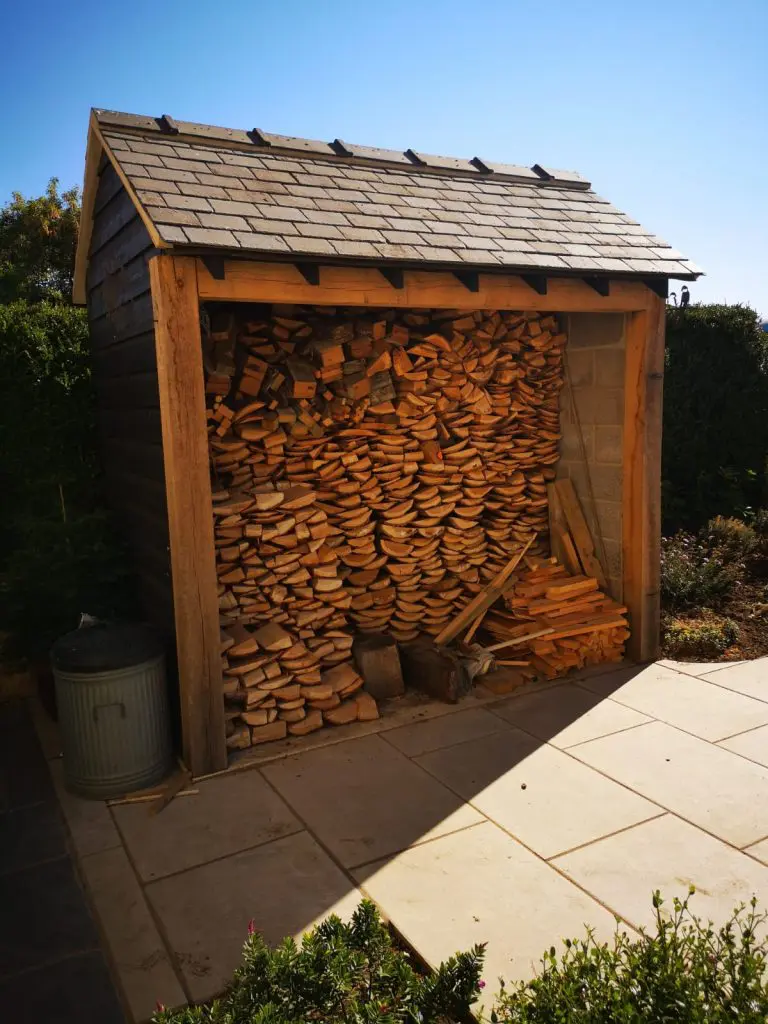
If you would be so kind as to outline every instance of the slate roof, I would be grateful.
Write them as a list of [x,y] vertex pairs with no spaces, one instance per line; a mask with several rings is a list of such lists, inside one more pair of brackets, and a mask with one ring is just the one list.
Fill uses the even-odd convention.
[[359,146],[336,139],[332,143],[178,122],[165,115],[159,118],[95,110],[101,136],[165,245],[236,251],[249,258],[301,258],[407,264],[418,262],[442,267],[570,273],[632,275],[694,278],[703,272],[680,253],[594,193],[589,182],[574,172],[501,164],[479,158],[467,160]]

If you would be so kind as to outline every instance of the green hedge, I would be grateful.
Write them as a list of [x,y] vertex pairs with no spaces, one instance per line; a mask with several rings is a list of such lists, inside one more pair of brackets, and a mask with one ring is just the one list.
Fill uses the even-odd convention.
[[715,515],[740,515],[746,507],[758,507],[766,502],[766,458],[768,454],[768,335],[762,331],[756,311],[741,305],[700,305],[668,311],[664,404],[663,477],[663,510],[665,534],[681,529],[696,531]]
[[76,626],[81,610],[105,616],[133,608],[121,553],[114,541],[109,519],[101,504],[96,410],[89,368],[87,315],[84,310],[58,303],[17,301],[0,307],[0,422],[2,426],[0,460],[0,623],[12,636],[17,654],[42,655],[57,635]]

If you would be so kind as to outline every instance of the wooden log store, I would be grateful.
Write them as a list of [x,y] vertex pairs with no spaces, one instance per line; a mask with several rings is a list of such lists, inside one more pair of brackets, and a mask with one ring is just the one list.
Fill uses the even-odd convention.
[[623,652],[641,662],[657,655],[659,622],[660,456],[665,302],[669,278],[695,280],[700,269],[594,193],[589,182],[573,172],[320,141],[94,109],[90,119],[74,299],[88,306],[109,498],[133,551],[145,615],[175,642],[183,756],[195,776],[225,768],[229,750],[378,714],[351,651],[361,636],[409,645],[425,634],[444,644],[459,634],[519,653],[522,641],[536,673],[547,675]]

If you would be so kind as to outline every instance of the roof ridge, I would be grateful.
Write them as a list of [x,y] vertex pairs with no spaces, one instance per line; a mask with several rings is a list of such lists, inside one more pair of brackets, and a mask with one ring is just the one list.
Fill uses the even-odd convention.
[[591,183],[576,172],[552,169],[537,163],[530,167],[502,163],[475,156],[470,159],[430,154],[410,148],[400,151],[348,143],[338,138],[328,142],[266,132],[257,128],[248,131],[182,121],[165,114],[155,117],[94,108],[93,112],[99,124],[142,134],[151,133],[173,138],[180,141],[184,139],[241,147],[247,150],[306,156],[339,162],[388,167],[395,166],[428,173],[453,174],[474,179],[509,181],[521,184],[549,185],[554,187],[581,191],[591,189]]

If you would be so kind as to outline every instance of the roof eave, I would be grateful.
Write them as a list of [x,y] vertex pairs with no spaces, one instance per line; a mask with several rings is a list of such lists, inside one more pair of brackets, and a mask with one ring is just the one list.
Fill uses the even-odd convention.
[[248,250],[209,246],[181,245],[175,244],[164,249],[169,255],[219,258],[232,261],[266,263],[309,264],[318,266],[361,267],[372,269],[391,269],[395,267],[405,270],[416,270],[453,273],[462,271],[495,275],[518,276],[533,275],[562,278],[590,278],[644,281],[653,279],[658,281],[671,280],[694,281],[703,273],[647,273],[598,269],[548,268],[543,266],[503,264],[496,265],[420,260],[403,260],[336,256],[268,251]]

